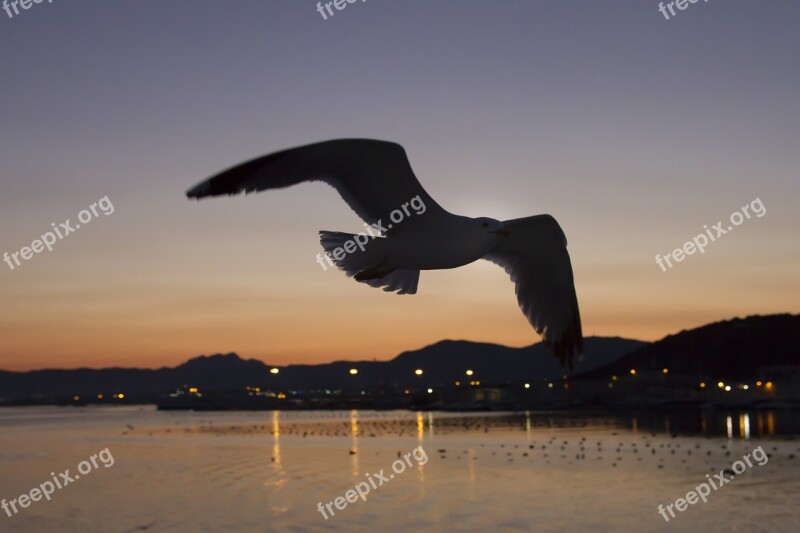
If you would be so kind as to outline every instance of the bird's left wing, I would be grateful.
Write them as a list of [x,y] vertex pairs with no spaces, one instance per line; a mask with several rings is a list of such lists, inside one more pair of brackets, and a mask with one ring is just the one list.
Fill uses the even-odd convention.
[[309,181],[322,181],[334,187],[348,204],[365,222],[372,223],[382,218],[388,218],[391,212],[402,207],[407,210],[409,202],[416,198],[423,206],[411,205],[416,209],[424,208],[427,219],[433,214],[442,215],[447,214],[424,189],[413,172],[403,147],[395,143],[369,139],[337,139],[275,152],[241,164],[220,173],[198,184],[187,191],[187,197],[197,199],[210,196],[231,195],[283,188]]
[[572,369],[573,357],[582,351],[582,330],[570,259],[566,247],[566,237],[555,219],[548,214],[506,221],[503,225],[509,233],[508,238],[504,239],[483,258],[503,267],[515,284],[515,290],[521,310],[535,330],[541,335],[545,344],[551,348],[562,364]]

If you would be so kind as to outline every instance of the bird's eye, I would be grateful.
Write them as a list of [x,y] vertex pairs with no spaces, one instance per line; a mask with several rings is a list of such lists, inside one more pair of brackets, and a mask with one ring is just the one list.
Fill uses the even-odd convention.
[[484,228],[489,226],[490,225],[486,222],[485,222],[483,223],[482,224],[482,225]]

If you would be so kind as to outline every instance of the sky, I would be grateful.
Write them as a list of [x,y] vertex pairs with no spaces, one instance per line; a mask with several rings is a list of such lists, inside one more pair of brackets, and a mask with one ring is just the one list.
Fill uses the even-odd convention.
[[[374,0],[353,3],[324,20],[312,0],[124,2],[120,0],[38,3],[12,17],[0,13],[0,253],[14,253],[106,197],[114,213],[87,211],[83,225],[13,269],[0,262],[0,369],[172,366],[200,354],[235,352],[276,365],[388,358],[447,338],[525,346],[540,341],[518,308],[513,287],[503,270],[483,260],[455,270],[422,272],[418,295],[387,294],[317,265],[318,229],[360,232],[362,223],[330,186],[316,183],[261,194],[190,201],[183,195],[190,186],[235,163],[281,149],[338,137],[370,137],[402,143],[423,186],[446,210],[463,215],[509,219],[549,212],[567,234],[585,334],[654,340],[678,331],[738,316],[800,311],[800,101],[800,3],[791,0],[698,2],[666,19],[654,1]],[[692,238],[758,199],[765,210],[664,272],[655,262]]]

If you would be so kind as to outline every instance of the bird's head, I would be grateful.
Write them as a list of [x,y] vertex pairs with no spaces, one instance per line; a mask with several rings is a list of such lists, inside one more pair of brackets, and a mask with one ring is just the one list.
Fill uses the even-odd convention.
[[502,222],[491,218],[482,217],[480,218],[474,219],[475,223],[480,227],[482,231],[496,238],[507,238],[510,234]]

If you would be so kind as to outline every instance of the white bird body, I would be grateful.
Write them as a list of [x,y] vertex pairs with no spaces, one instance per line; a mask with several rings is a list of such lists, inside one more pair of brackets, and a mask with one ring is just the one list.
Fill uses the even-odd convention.
[[[361,218],[372,227],[381,228],[382,235],[369,237],[334,231],[321,231],[321,244],[334,264],[357,281],[400,294],[416,294],[420,271],[457,268],[482,258],[502,266],[515,284],[519,305],[533,327],[564,364],[571,366],[573,356],[582,350],[581,324],[565,236],[556,221],[547,214],[501,222],[490,218],[469,218],[447,212],[427,194],[412,171],[404,150],[399,144],[367,139],[339,139],[276,152],[236,166],[198,184],[186,193],[191,198],[237,194],[286,187],[306,181],[323,181],[334,187]],[[406,215],[395,222],[389,213],[398,212],[403,206]],[[417,211],[408,211],[409,199]],[[362,246],[354,247],[360,237]]]

